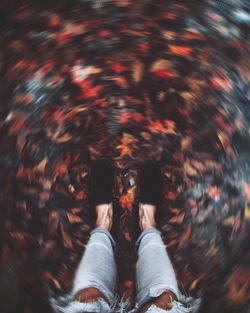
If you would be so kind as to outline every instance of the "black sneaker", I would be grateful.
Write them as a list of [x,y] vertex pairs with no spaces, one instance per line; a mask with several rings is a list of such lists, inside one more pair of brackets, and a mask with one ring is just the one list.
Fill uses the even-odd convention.
[[156,161],[146,161],[141,167],[138,174],[139,197],[138,198],[139,202],[145,204],[151,204],[157,206],[161,204],[163,196],[163,185],[162,180],[161,167],[160,162]]
[[111,203],[113,200],[114,175],[114,169],[110,161],[109,161],[105,159],[103,159],[96,161],[92,162],[91,168],[90,181],[90,195],[92,204],[95,206],[99,204]]
[[138,175],[138,190],[139,188],[138,202],[134,210],[135,215],[134,216],[134,232],[135,240],[137,240],[141,232],[139,224],[139,203],[146,204],[151,204],[156,206],[156,215],[155,217],[156,223],[159,227],[161,221],[162,215],[162,211],[160,205],[163,200],[163,186],[160,162],[156,161],[147,161],[139,168]]

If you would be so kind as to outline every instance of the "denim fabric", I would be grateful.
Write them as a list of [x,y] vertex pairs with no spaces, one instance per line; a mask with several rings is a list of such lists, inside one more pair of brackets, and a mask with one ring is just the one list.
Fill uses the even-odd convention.
[[117,273],[114,255],[114,249],[115,243],[110,233],[106,230],[102,228],[95,228],[91,233],[91,235],[85,251],[77,270],[73,286],[73,294],[75,294],[79,291],[91,287],[95,287],[108,299],[110,304],[114,302],[115,299],[114,294],[117,276]]
[[151,299],[160,296],[164,291],[169,290],[173,292],[178,298],[179,292],[176,278],[174,270],[171,262],[168,255],[161,237],[161,233],[155,228],[150,228],[143,231],[138,240],[136,244],[138,251],[138,261],[136,267],[136,278],[137,300],[137,306],[141,307]]
[[[195,301],[189,297],[189,301],[179,293],[175,273],[161,237],[161,233],[156,228],[151,228],[143,231],[137,241],[136,246],[138,253],[138,259],[136,269],[136,283],[137,293],[136,304],[133,310],[128,310],[128,306],[126,303],[117,301],[114,291],[115,291],[116,279],[117,274],[114,253],[115,243],[110,233],[104,229],[97,228],[92,231],[88,244],[78,267],[75,278],[72,292],[69,296],[51,300],[52,305],[57,313],[83,313],[87,312],[100,313],[108,313],[112,312],[123,313],[134,313],[138,312],[140,308],[152,298],[160,296],[164,291],[169,290],[176,294],[178,301],[173,301],[173,306],[171,310],[163,310],[153,305],[147,310],[147,313],[193,313],[197,311],[199,304],[199,299]],[[109,304],[100,298],[94,303],[84,303],[74,300],[74,295],[79,291],[91,287],[95,287],[108,299]]]

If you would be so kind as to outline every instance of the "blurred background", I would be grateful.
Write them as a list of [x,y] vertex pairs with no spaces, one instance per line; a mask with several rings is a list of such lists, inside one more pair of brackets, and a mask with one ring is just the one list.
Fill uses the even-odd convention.
[[0,1],[0,169],[0,312],[50,312],[49,298],[62,296],[70,291],[75,270],[86,244],[92,226],[89,217],[88,185],[90,161],[103,157],[110,158],[116,169],[115,207],[121,211],[117,258],[120,279],[118,289],[120,294],[133,300],[134,292],[134,267],[136,259],[134,248],[135,208],[137,204],[137,171],[141,163],[148,159],[161,160],[163,165],[164,187],[163,217],[159,226],[164,234],[165,242],[177,273],[180,288],[185,295],[203,298],[200,312],[249,312],[250,212],[250,70],[249,47],[250,6],[248,0],[176,0],[136,1],[116,0]]

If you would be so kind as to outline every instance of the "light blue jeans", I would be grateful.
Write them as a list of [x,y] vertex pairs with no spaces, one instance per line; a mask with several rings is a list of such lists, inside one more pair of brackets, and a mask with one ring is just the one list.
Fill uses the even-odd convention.
[[[72,293],[70,297],[60,305],[58,301],[53,300],[52,303],[56,311],[61,313],[77,313],[94,312],[98,313],[121,312],[138,312],[140,308],[150,300],[161,295],[166,290],[172,291],[177,297],[178,301],[174,301],[172,309],[167,311],[160,309],[153,305],[146,311],[151,313],[162,312],[175,313],[184,312],[195,312],[194,306],[187,307],[179,301],[181,296],[178,289],[176,277],[173,267],[161,237],[161,233],[155,228],[145,229],[137,240],[136,246],[138,253],[138,259],[136,267],[136,285],[137,295],[135,308],[129,311],[126,309],[127,305],[121,301],[120,304],[115,295],[115,291],[117,272],[114,255],[115,242],[110,233],[106,230],[102,228],[97,228],[92,231],[88,244],[77,269],[74,281]],[[100,298],[94,303],[84,303],[74,300],[74,296],[78,291],[91,287],[95,287],[104,295],[109,302],[109,304]]]

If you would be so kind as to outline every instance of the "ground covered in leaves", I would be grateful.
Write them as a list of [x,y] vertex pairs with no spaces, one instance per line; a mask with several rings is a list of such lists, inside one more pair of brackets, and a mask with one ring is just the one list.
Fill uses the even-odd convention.
[[[163,216],[160,225],[178,276],[180,288],[187,294],[214,299],[217,295],[232,307],[237,306],[243,312],[249,299],[249,279],[246,274],[249,269],[250,173],[249,149],[250,145],[249,125],[250,121],[249,5],[245,0],[197,1],[79,1],[61,1],[52,5],[49,1],[26,1],[2,2],[1,18],[0,87],[0,155],[1,177],[0,200],[1,264],[5,263],[14,251],[31,251],[42,272],[43,281],[57,295],[70,291],[73,275],[86,244],[91,225],[88,215],[88,184],[90,160],[105,157],[112,159],[116,168],[117,179],[115,206],[121,210],[119,239],[117,256],[120,276],[120,290],[129,294],[134,290],[134,268],[135,260],[133,228],[135,224],[133,210],[137,202],[137,169],[145,159],[162,159],[163,165],[165,196],[162,206]],[[219,285],[221,290],[213,294],[214,288]]]

